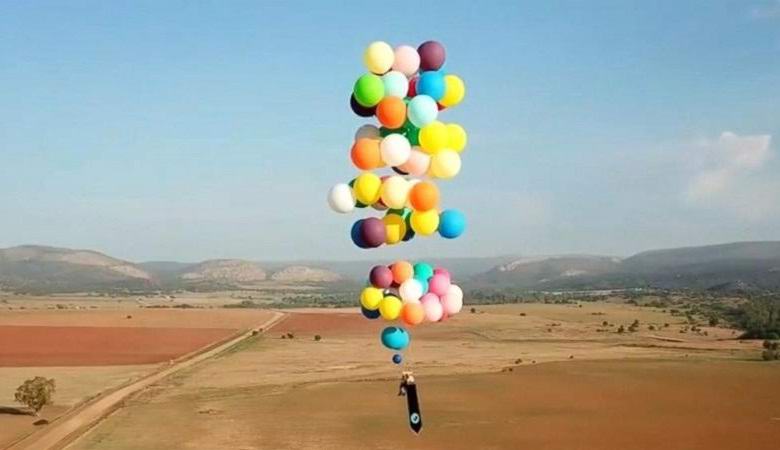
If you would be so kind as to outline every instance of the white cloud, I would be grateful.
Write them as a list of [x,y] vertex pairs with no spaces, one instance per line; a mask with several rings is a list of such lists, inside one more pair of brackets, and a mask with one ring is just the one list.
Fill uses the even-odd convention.
[[776,204],[780,198],[780,183],[772,178],[774,174],[766,168],[774,155],[771,146],[771,135],[756,135],[740,136],[731,132],[723,132],[717,140],[702,140],[695,144],[689,154],[692,171],[684,195],[685,199],[690,205],[727,210],[745,219],[758,220],[777,209]]

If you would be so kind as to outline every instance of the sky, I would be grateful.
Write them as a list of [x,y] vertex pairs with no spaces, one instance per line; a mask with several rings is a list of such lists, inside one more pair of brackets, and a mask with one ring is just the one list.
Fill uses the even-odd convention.
[[[70,1],[0,2],[0,247],[34,244],[93,249],[130,260],[196,260],[229,257],[263,260],[338,259],[386,259],[395,257],[525,255],[585,253],[624,256],[648,249],[780,238],[780,0],[702,1],[416,1],[412,2]],[[417,45],[430,38],[442,42],[448,50],[447,70],[466,80],[465,101],[442,115],[442,120],[460,123],[470,135],[459,176],[439,183],[444,206],[462,210],[470,220],[467,232],[457,241],[431,237],[369,251],[355,248],[349,237],[350,225],[362,215],[340,215],[328,210],[327,189],[356,175],[348,156],[355,129],[367,121],[352,115],[347,102],[355,79],[363,73],[362,51],[372,41]]]

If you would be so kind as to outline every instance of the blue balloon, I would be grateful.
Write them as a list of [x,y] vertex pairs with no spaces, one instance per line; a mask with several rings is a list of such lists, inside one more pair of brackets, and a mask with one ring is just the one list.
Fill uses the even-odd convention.
[[381,341],[384,346],[392,350],[400,351],[407,347],[410,341],[410,337],[408,333],[404,328],[391,326],[392,327],[386,327],[381,333]]
[[417,95],[427,95],[437,101],[438,101],[445,95],[445,81],[443,73],[439,71],[426,71],[421,74],[418,79],[416,89]]
[[371,320],[376,319],[380,317],[380,313],[379,309],[375,310],[369,310],[364,307],[361,304],[361,311],[364,317]]
[[392,358],[392,361],[396,364],[400,364],[402,361],[402,356],[399,354],[394,354]]
[[412,277],[421,283],[422,289],[423,294],[428,292],[429,284],[428,280],[431,277],[425,278],[424,275],[418,275],[416,274]]
[[354,244],[359,247],[363,249],[369,248],[363,240],[361,231],[362,229],[363,218],[354,223],[351,229],[351,238]]
[[466,219],[464,214],[457,210],[453,209],[449,209],[443,211],[440,215],[440,221],[438,231],[441,236],[448,239],[458,238],[465,230],[466,226]]

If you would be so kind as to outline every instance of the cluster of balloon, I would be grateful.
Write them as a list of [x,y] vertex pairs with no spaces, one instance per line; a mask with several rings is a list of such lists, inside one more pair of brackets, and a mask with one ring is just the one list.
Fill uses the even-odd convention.
[[[365,124],[356,131],[350,155],[353,165],[362,172],[349,182],[334,185],[327,196],[331,208],[338,213],[348,213],[366,207],[385,212],[384,216],[357,220],[352,226],[351,237],[354,244],[361,248],[373,248],[408,241],[417,235],[428,236],[436,233],[447,239],[457,238],[466,230],[466,217],[458,210],[441,208],[439,191],[434,179],[452,179],[461,170],[461,155],[467,144],[467,133],[459,124],[438,121],[441,111],[458,105],[465,96],[465,85],[459,77],[444,70],[446,51],[437,41],[427,41],[416,48],[404,45],[393,48],[385,42],[374,42],[365,50],[364,61],[368,72],[359,77],[354,86],[350,102],[353,111],[360,117],[375,117],[379,125]],[[385,175],[378,175],[372,171],[388,167],[393,171]]]
[[[404,325],[413,326],[425,322],[439,322],[460,312],[463,305],[463,293],[460,287],[452,282],[450,274],[446,269],[423,262],[419,262],[413,265],[406,261],[397,261],[389,266],[377,265],[371,269],[367,285],[360,294],[360,303],[362,312],[365,317],[372,320],[381,318],[387,321],[400,320]],[[409,345],[410,335],[403,327],[389,326],[381,332],[381,341],[384,346],[395,351],[402,351]],[[402,359],[398,353],[393,356],[393,362],[400,363]]]
[[[467,133],[459,124],[441,122],[441,112],[460,104],[465,94],[465,86],[460,78],[444,69],[446,49],[437,41],[428,41],[415,48],[404,44],[395,48],[384,42],[372,42],[365,51],[364,60],[367,71],[356,80],[350,99],[351,109],[362,118],[375,118],[378,123],[364,124],[356,131],[350,153],[351,162],[361,172],[350,181],[333,186],[328,195],[330,208],[341,214],[370,207],[385,214],[381,217],[369,217],[357,220],[351,228],[351,239],[356,246],[367,249],[409,241],[418,235],[429,236],[437,233],[446,240],[462,236],[466,228],[466,218],[459,210],[442,208],[437,180],[453,179],[461,170],[461,155],[467,144]],[[425,322],[438,322],[459,312],[463,302],[463,291],[451,282],[449,271],[421,262],[413,265],[405,261],[398,261],[389,266],[376,266],[371,270],[369,284],[361,293],[360,302],[363,314],[368,319],[382,319],[401,322],[383,329],[380,336],[382,345],[399,353],[409,345],[410,336],[405,327]],[[399,365],[403,358],[396,352],[392,361]]]

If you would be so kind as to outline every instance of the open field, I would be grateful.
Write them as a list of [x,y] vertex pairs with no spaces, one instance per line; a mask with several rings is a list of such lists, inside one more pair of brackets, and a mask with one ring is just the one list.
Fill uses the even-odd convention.
[[[265,336],[252,339],[229,352],[158,383],[133,400],[71,446],[76,449],[185,448],[302,448],[466,448],[609,449],[613,448],[750,449],[774,448],[780,435],[780,393],[776,388],[780,364],[758,362],[760,343],[734,341],[731,329],[703,327],[702,333],[680,333],[686,326],[681,319],[656,309],[604,303],[582,305],[522,305],[479,307],[476,314],[464,313],[444,323],[416,327],[410,349],[405,354],[405,367],[414,369],[420,385],[425,426],[422,435],[414,438],[405,426],[405,403],[396,396],[399,367],[388,362],[392,353],[379,347],[377,335],[384,323],[367,321],[354,312],[312,311],[292,313]],[[638,332],[617,334],[617,326],[631,324],[636,318],[641,324]],[[292,332],[294,339],[280,337]]]

